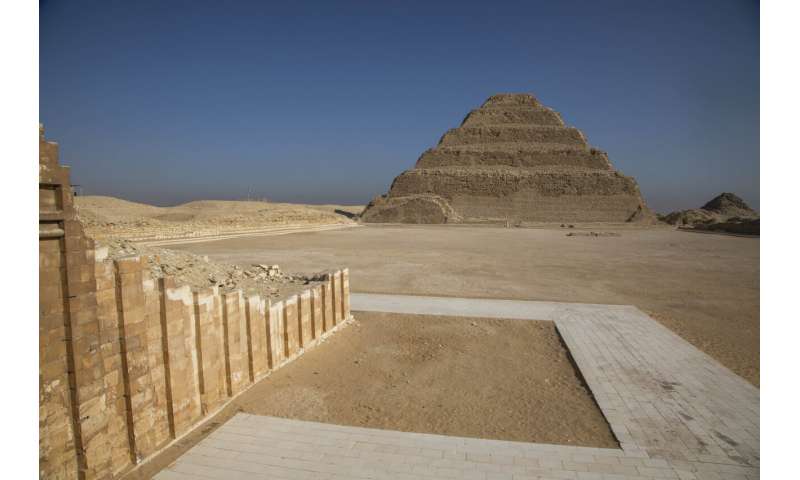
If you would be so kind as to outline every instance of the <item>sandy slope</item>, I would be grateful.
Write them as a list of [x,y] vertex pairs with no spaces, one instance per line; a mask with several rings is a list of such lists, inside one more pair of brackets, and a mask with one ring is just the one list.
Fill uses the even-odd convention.
[[78,215],[85,227],[87,234],[97,239],[118,238],[162,238],[187,237],[216,234],[291,224],[310,225],[353,223],[352,217],[362,210],[363,206],[312,205],[243,201],[201,200],[171,207],[160,207],[103,196],[83,196],[75,198]]

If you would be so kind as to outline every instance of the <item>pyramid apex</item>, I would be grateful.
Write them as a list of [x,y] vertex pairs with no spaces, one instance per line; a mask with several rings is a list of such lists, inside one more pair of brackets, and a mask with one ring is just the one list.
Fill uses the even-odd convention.
[[532,94],[526,93],[501,93],[490,96],[484,103],[483,106],[512,105],[529,105],[534,106],[539,104],[538,100]]

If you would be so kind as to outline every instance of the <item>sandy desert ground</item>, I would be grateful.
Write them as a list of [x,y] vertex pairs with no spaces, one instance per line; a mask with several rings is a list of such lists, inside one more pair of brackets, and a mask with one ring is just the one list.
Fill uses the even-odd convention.
[[172,462],[238,411],[255,414],[372,428],[519,441],[613,448],[619,447],[607,423],[576,370],[552,322],[354,312],[356,321],[282,369],[278,370],[233,401],[204,428],[196,430],[132,474],[129,479],[146,478]]
[[[172,245],[168,248],[207,257],[211,265],[236,264],[244,271],[256,265],[279,265],[282,270],[304,275],[347,266],[351,271],[351,291],[362,292],[518,299],[635,305],[749,381],[759,386],[759,238],[685,232],[666,226],[582,225],[569,228],[551,224],[528,228],[464,225],[366,225],[355,228],[290,234],[282,236],[250,236]],[[356,312],[356,323],[257,385],[205,424],[129,477],[144,478],[164,467],[238,411],[368,427],[527,441],[612,447],[615,440],[550,323],[397,315]],[[84,196],[83,219],[100,239],[120,238],[139,225],[156,233],[214,225],[206,231],[287,221],[284,211],[298,224],[349,222],[360,207],[316,206],[207,202],[166,209],[103,199],[91,210]],[[486,381],[485,388],[475,388],[475,375]]]
[[218,260],[237,264],[274,263],[292,272],[311,272],[343,266],[351,268],[351,290],[361,292],[500,298],[635,305],[755,385],[759,385],[759,239],[679,231],[666,227],[605,230],[616,232],[619,236],[566,236],[585,230],[558,228],[508,228],[465,226],[367,226],[353,229],[297,234],[280,237],[253,237],[174,246]]

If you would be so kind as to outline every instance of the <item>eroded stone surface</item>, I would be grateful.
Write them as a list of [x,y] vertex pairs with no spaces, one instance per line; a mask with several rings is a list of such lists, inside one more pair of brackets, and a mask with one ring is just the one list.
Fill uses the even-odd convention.
[[527,94],[502,94],[490,97],[481,107],[469,113],[460,126],[445,133],[436,147],[423,153],[414,167],[395,178],[388,194],[374,199],[361,215],[364,222],[408,223],[537,222],[649,222],[655,219],[645,204],[634,179],[614,170],[606,153],[591,147],[580,130],[565,125],[559,114]]

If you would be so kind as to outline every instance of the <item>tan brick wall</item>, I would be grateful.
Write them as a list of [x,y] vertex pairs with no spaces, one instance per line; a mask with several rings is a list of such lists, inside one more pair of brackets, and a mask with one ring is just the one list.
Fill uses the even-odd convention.
[[301,348],[307,348],[311,344],[313,339],[312,320],[312,314],[311,293],[309,289],[299,295],[298,305],[299,343]]
[[323,331],[326,332],[333,328],[334,324],[333,294],[333,288],[332,277],[329,275],[322,285],[323,307]]
[[153,279],[144,258],[134,256],[110,260],[106,248],[95,249],[92,241],[85,237],[74,215],[68,168],[57,165],[58,145],[45,141],[40,131],[40,171],[39,314],[40,479],[115,479],[193,428],[257,380],[313,346],[343,320],[349,318],[349,282],[346,271],[329,274],[326,282],[276,304],[257,296],[244,297],[240,291],[221,294],[216,287],[193,292],[170,278]]
[[193,301],[195,313],[195,322],[197,331],[199,375],[199,387],[201,394],[202,411],[204,415],[217,409],[224,403],[228,396],[222,315],[222,300],[216,287],[211,287],[193,294]]
[[286,360],[285,349],[284,314],[284,304],[282,300],[271,305],[269,312],[269,338],[270,350],[271,368],[276,368],[283,364]]
[[39,440],[40,478],[66,479],[77,478],[78,468],[76,453],[67,358],[64,298],[61,277],[63,269],[62,240],[57,238],[40,239],[39,246],[40,281],[39,290],[39,339],[40,343],[39,358]]
[[338,324],[343,321],[343,316],[342,279],[341,270],[333,273],[332,284],[333,296],[332,294],[334,315],[333,317],[334,321],[334,325]]
[[269,362],[269,347],[267,337],[268,333],[267,320],[269,308],[269,302],[257,295],[253,295],[246,298],[246,314],[249,344],[248,352],[250,372],[251,374],[250,381],[252,382],[264,376],[268,371],[270,367]]
[[343,318],[349,319],[351,315],[350,306],[350,294],[349,273],[349,269],[344,269],[341,271],[342,285],[342,302]]
[[95,252],[95,267],[97,314],[100,327],[100,349],[105,375],[104,380],[107,428],[106,437],[111,473],[119,473],[132,464],[131,449],[127,427],[127,415],[121,353],[120,330],[116,293],[116,278],[114,264],[105,260],[107,249],[100,249]]
[[162,350],[165,360],[167,381],[166,385],[169,404],[168,410],[171,416],[172,436],[179,436],[187,432],[194,423],[202,416],[201,399],[198,376],[197,343],[194,316],[194,305],[192,292],[188,286],[177,288],[172,278],[159,279],[160,307],[160,321],[163,338]]
[[228,390],[228,396],[234,396],[241,392],[249,383],[249,370],[247,348],[246,328],[243,298],[240,291],[223,294],[223,311],[226,360],[226,370]]
[[322,285],[317,285],[311,288],[312,316],[312,327],[313,337],[316,341],[320,339],[324,330],[323,315],[323,306]]
[[290,359],[298,353],[300,348],[300,335],[298,309],[298,295],[293,295],[284,301],[283,309],[284,323],[283,327],[284,333],[284,355],[286,359]]

